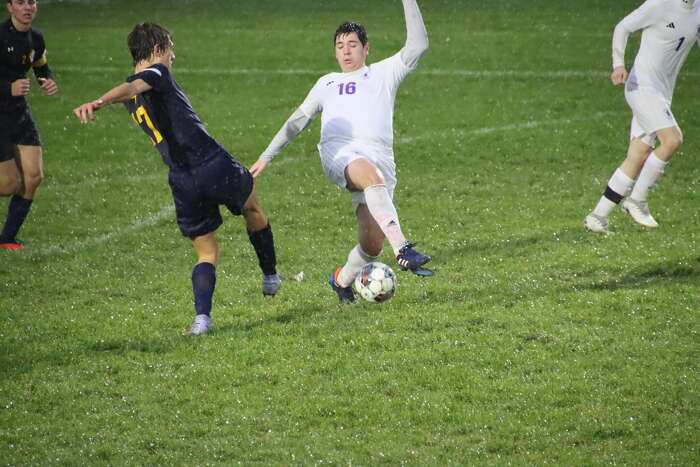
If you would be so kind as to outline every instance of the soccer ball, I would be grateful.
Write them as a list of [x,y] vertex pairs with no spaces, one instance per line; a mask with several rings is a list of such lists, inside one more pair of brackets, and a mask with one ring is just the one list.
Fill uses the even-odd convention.
[[373,262],[367,264],[360,270],[355,279],[354,284],[355,291],[364,299],[371,302],[383,302],[390,299],[394,294],[397,282],[395,274],[391,268],[385,264],[378,262]]

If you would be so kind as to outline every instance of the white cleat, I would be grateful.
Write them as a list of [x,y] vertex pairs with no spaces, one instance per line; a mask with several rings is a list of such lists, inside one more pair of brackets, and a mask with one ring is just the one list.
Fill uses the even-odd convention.
[[658,227],[658,224],[655,219],[651,216],[647,203],[642,201],[639,201],[629,198],[623,202],[621,209],[630,215],[634,221],[641,225],[652,228]]
[[185,335],[202,335],[210,332],[212,328],[211,320],[210,316],[204,314],[196,315],[195,319],[190,329],[184,332]]
[[583,223],[585,228],[592,232],[608,234],[608,222],[607,218],[598,215],[591,212],[585,218]]

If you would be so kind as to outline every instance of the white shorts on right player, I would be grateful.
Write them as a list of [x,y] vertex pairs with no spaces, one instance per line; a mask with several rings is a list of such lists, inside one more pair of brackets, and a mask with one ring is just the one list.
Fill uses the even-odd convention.
[[638,138],[650,147],[654,148],[656,141],[656,131],[666,128],[678,127],[678,124],[670,108],[670,103],[658,95],[640,90],[630,91],[625,89],[625,98],[632,111],[633,116],[630,129],[630,140]]

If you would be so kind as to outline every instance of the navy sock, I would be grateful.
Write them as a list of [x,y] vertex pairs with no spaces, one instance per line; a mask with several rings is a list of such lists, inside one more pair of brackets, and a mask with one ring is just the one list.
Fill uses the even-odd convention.
[[194,297],[195,313],[200,314],[210,315],[212,304],[212,299],[215,287],[216,279],[216,267],[210,263],[204,262],[196,265],[193,270],[192,275],[192,284]]
[[254,248],[259,261],[259,266],[265,275],[271,275],[276,274],[276,258],[273,235],[269,222],[268,222],[267,226],[261,230],[257,231],[248,231],[249,240]]
[[5,243],[13,242],[16,240],[16,236],[25,220],[30,210],[33,200],[23,198],[17,195],[12,195],[9,205],[7,217],[2,232],[0,235],[0,242]]

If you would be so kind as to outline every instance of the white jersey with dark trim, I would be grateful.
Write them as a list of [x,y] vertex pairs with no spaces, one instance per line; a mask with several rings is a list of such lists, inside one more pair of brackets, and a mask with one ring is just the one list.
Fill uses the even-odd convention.
[[624,19],[616,26],[613,41],[613,67],[624,66],[624,51],[628,35],[642,28],[641,43],[626,85],[627,91],[641,90],[659,95],[670,103],[678,74],[689,53],[700,37],[700,7],[696,6],[691,9],[683,7],[680,0],[648,0]]

